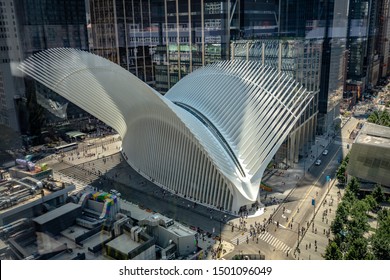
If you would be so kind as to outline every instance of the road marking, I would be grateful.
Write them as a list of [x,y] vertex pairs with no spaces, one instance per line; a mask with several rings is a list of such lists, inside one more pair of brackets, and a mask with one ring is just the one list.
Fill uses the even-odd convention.
[[[283,251],[285,253],[291,251],[291,248],[286,244],[269,233],[265,232],[260,234],[257,237],[261,240],[273,247],[277,250]],[[248,232],[245,232],[243,235],[241,234],[238,235],[232,239],[231,238],[231,243],[233,244],[237,244],[237,238],[240,244],[246,242],[247,238],[252,242],[253,237],[254,236],[250,237]]]
[[[287,228],[285,226],[281,225],[281,223],[279,223],[279,226],[283,228]],[[274,224],[277,224],[277,221],[274,221]],[[285,218],[285,217],[284,216],[284,218]]]
[[271,233],[266,232],[264,233],[259,235],[259,238],[265,242],[276,248],[278,250],[282,251],[286,253],[292,249],[286,244],[280,240],[270,234]]
[[[292,214],[292,219],[288,222],[285,228],[290,226],[291,222],[294,218],[298,212],[298,209],[300,209],[302,205],[306,200],[309,195],[314,187],[320,179],[323,173],[321,173],[318,177],[316,181],[310,188],[305,197],[301,202],[299,205],[295,210],[293,216]],[[334,155],[323,170],[327,169],[330,164],[334,159],[338,153],[341,147],[339,146],[335,154]]]

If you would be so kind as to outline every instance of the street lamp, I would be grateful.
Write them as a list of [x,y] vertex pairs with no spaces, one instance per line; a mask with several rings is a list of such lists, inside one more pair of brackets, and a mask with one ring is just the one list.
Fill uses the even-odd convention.
[[[292,224],[296,223],[297,225],[298,223],[297,236],[297,245],[295,249],[295,251],[298,251],[299,249],[300,233],[301,228],[300,223],[301,222],[296,222],[292,220],[291,223],[292,223],[291,226],[291,231],[292,229]],[[302,235],[303,237],[303,234]]]

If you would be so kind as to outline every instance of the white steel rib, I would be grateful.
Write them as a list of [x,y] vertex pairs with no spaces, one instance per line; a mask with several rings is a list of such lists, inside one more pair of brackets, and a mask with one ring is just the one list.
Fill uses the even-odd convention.
[[287,76],[273,69],[255,62],[237,61],[225,61],[212,64],[197,70],[181,80],[163,96],[120,66],[91,53],[72,49],[51,49],[34,55],[23,62],[19,67],[25,73],[117,130],[123,139],[122,146],[124,155],[128,163],[142,175],[156,183],[197,202],[231,211],[238,211],[241,206],[249,205],[257,201],[260,181],[266,167],[306,107],[312,97],[304,88]]

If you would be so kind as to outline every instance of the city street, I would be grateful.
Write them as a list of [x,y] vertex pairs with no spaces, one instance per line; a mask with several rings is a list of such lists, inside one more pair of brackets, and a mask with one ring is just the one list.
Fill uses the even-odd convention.
[[[52,166],[56,171],[55,176],[68,181],[78,182],[78,189],[88,184],[105,191],[116,189],[122,194],[122,198],[137,204],[141,208],[160,213],[191,227],[216,236],[222,231],[222,238],[225,244],[231,244],[231,249],[224,258],[228,259],[240,254],[265,255],[266,259],[286,259],[301,258],[296,252],[299,237],[300,249],[302,253],[303,239],[310,233],[315,234],[315,230],[323,232],[325,227],[311,224],[315,208],[318,210],[329,188],[334,181],[326,181],[333,179],[340,160],[348,151],[346,141],[350,143],[348,130],[351,131],[359,120],[353,119],[343,127],[340,136],[326,146],[325,138],[312,149],[319,157],[308,158],[305,163],[301,163],[293,168],[283,171],[283,175],[277,175],[270,176],[269,181],[278,183],[278,193],[262,195],[266,202],[270,202],[272,197],[277,197],[271,204],[267,204],[264,215],[256,217],[237,217],[200,205],[162,189],[141,176],[124,161],[119,151],[121,142],[116,138],[89,141],[95,145],[87,144],[80,145],[78,151],[67,152],[60,163],[56,159],[52,159]],[[318,247],[322,249],[326,246],[325,241],[318,239]],[[318,166],[313,164],[316,158],[321,159],[322,163]],[[94,156],[83,157],[83,151],[89,154],[93,151]],[[325,147],[328,151],[328,155],[321,155]],[[312,254],[313,259],[321,257]],[[308,169],[304,173],[303,168]]]

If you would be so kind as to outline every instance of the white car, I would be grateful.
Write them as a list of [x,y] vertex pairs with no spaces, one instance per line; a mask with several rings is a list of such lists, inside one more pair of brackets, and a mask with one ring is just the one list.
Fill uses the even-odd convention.
[[322,154],[322,155],[326,156],[328,154],[328,150],[324,150]]
[[321,165],[322,161],[319,159],[315,161],[315,165],[317,166]]

